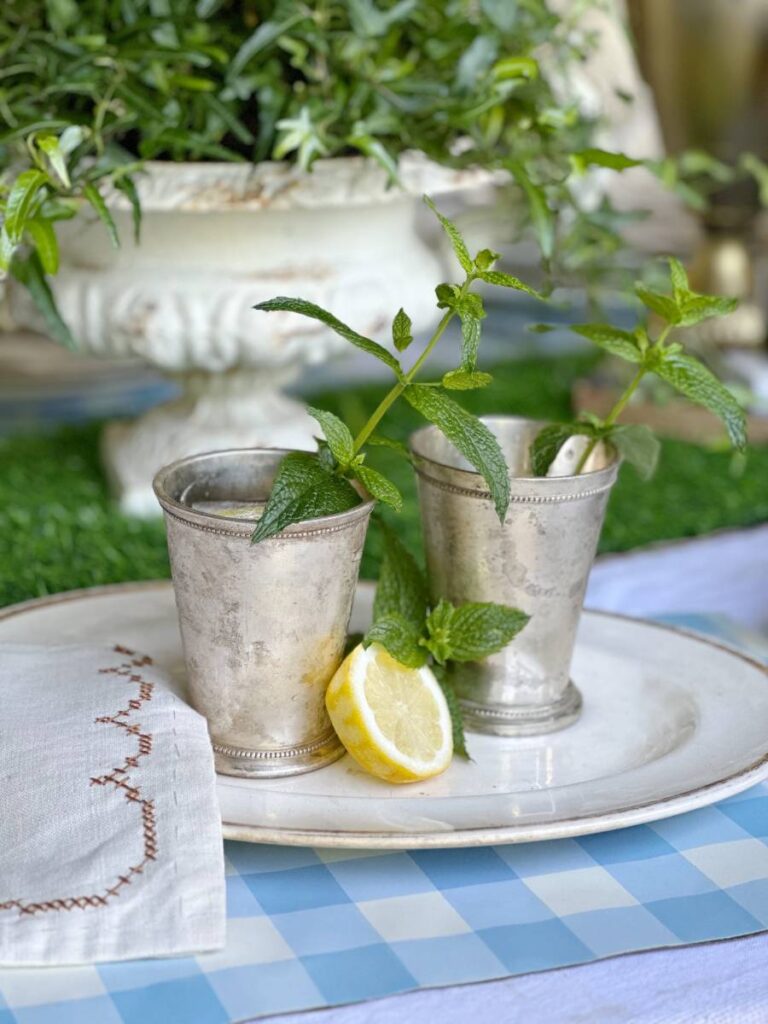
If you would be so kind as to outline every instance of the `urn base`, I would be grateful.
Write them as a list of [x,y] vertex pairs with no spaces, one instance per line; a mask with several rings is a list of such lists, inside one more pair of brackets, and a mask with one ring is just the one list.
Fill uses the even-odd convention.
[[460,700],[466,730],[501,736],[530,736],[558,731],[572,725],[582,713],[582,698],[580,690],[570,681],[563,694],[557,701],[546,704],[519,704],[514,706],[480,703],[465,699]]

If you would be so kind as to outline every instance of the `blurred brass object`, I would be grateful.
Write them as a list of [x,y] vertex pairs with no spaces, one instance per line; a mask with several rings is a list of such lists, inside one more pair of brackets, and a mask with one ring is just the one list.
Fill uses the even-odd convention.
[[[768,156],[768,0],[627,0],[641,68],[652,89],[667,150],[674,154],[686,149],[703,150],[734,168],[741,154],[750,151],[765,160]],[[730,316],[702,325],[701,338],[723,345],[758,346],[767,338],[766,308],[768,301],[756,267],[765,257],[754,231],[760,207],[756,184],[740,175],[740,180],[722,186],[712,195],[710,209],[701,214],[705,237],[691,265],[691,284],[696,290],[731,295],[741,299],[740,309]]]

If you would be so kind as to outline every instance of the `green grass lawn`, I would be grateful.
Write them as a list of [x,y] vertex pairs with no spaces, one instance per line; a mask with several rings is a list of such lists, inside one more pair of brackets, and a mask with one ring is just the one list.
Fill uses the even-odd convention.
[[[63,590],[113,582],[163,577],[169,574],[162,521],[139,521],[121,515],[109,498],[98,458],[98,425],[63,429],[52,435],[12,438],[0,442],[0,605]],[[752,447],[745,463],[724,451],[715,451],[676,441],[665,441],[659,469],[652,483],[642,483],[631,468],[624,467],[610,503],[600,549],[605,552],[625,550],[651,542],[701,534],[718,528],[745,526],[768,520],[768,447]],[[482,393],[467,393],[460,399],[475,412],[518,414],[548,419],[567,419],[571,382],[591,366],[591,358],[570,358],[517,360],[496,367],[494,385]],[[411,469],[390,453],[379,450],[371,460],[389,471],[404,493],[408,511],[401,516],[400,532],[416,549],[421,545]],[[382,386],[370,385],[334,394],[313,396],[313,402],[343,414],[352,427],[361,424],[384,392]],[[415,413],[402,402],[386,421],[387,434],[403,439],[420,423]],[[363,563],[363,576],[375,576],[377,545],[373,530]]]

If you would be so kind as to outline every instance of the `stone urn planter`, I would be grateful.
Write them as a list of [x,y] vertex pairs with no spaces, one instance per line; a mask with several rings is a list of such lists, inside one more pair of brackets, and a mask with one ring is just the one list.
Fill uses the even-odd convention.
[[[85,352],[120,359],[137,356],[179,382],[181,397],[154,409],[134,423],[110,423],[103,437],[103,455],[110,478],[124,512],[153,516],[159,511],[150,484],[158,468],[189,454],[216,449],[254,447],[312,448],[316,426],[299,403],[280,392],[305,366],[322,363],[349,346],[321,325],[291,314],[257,318],[251,306],[276,294],[299,295],[329,309],[363,333],[385,335],[392,317],[402,303],[418,331],[430,327],[436,315],[431,289],[445,277],[442,256],[421,231],[421,196],[469,187],[483,180],[482,172],[456,171],[433,164],[419,154],[405,154],[400,164],[402,187],[390,187],[381,166],[363,156],[319,160],[308,174],[284,163],[149,163],[136,180],[144,212],[141,243],[133,243],[130,206],[121,192],[107,197],[123,244],[114,250],[101,223],[84,217],[59,225],[63,265],[51,284],[62,314]],[[16,325],[41,329],[41,323],[24,290],[10,285],[10,313]]]

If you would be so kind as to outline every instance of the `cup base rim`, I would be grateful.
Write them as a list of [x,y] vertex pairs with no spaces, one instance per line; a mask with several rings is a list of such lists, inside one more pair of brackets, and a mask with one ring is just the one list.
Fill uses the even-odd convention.
[[334,732],[311,744],[278,750],[270,750],[242,748],[213,743],[215,769],[217,774],[242,778],[257,779],[288,777],[314,771],[333,763],[344,755],[345,749]]
[[465,727],[468,731],[508,737],[537,735],[559,731],[572,725],[580,716],[583,704],[582,694],[570,680],[560,699],[554,702],[542,705],[497,705],[483,704],[462,698],[459,702],[462,709]]

